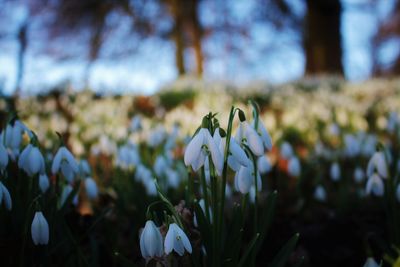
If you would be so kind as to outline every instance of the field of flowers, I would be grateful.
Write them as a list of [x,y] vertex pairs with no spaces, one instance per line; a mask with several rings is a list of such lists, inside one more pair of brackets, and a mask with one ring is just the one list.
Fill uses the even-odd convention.
[[14,110],[8,107],[10,99],[0,99],[0,244],[1,266],[298,266],[400,266],[400,80],[373,80],[360,84],[350,84],[334,78],[304,80],[281,86],[254,84],[241,89],[227,84],[181,80],[151,96],[129,95],[100,95],[87,90],[76,92],[68,88],[33,97],[17,99]]

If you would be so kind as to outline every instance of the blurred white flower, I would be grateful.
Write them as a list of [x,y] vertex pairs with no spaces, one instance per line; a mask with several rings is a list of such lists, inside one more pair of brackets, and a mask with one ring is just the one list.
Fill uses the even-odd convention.
[[368,195],[372,194],[376,196],[383,196],[384,192],[384,184],[380,176],[375,173],[368,178],[368,180],[366,186],[366,194]]
[[11,210],[12,208],[12,202],[10,194],[8,190],[3,184],[4,183],[0,182],[0,206],[4,200],[4,204],[7,210]]
[[354,178],[357,183],[361,183],[364,180],[365,176],[363,169],[360,167],[356,167],[354,171]]
[[6,149],[3,145],[1,139],[0,140],[0,168],[1,172],[3,170],[7,167],[9,159],[8,153]]
[[[73,187],[71,185],[67,184],[67,185],[63,187],[63,191],[62,191],[60,200],[60,204],[61,208],[63,206],[65,202],[73,191]],[[78,203],[78,194],[76,194],[71,202],[75,205],[79,204]]]
[[335,182],[340,180],[341,176],[341,172],[339,164],[336,162],[334,162],[330,167],[330,179],[331,177],[332,181],[336,181]]
[[397,113],[398,112],[391,111],[388,117],[387,124],[387,129],[389,133],[393,133],[396,129],[397,126],[398,128],[399,122],[399,117]]
[[164,249],[163,246],[163,239],[159,229],[156,226],[153,221],[149,220],[146,223],[144,228],[140,236],[140,248],[143,258],[161,257],[163,254]]
[[39,187],[42,193],[45,193],[48,189],[50,185],[48,176],[45,174],[40,174],[39,177]]
[[211,157],[218,175],[220,176],[222,174],[223,162],[223,155],[221,155],[220,151],[217,146],[214,140],[211,136],[209,131],[205,128],[201,128],[197,134],[193,138],[189,143],[186,148],[184,155],[184,161],[186,166],[191,165],[194,171],[196,171],[203,166],[208,152],[211,154]]
[[380,177],[384,178],[388,178],[388,170],[386,162],[384,153],[382,152],[375,152],[373,156],[371,158],[368,163],[367,170],[367,176],[371,176],[374,172],[376,170]]
[[140,158],[139,153],[135,145],[129,144],[123,145],[125,146],[120,147],[118,151],[117,156],[116,164],[121,167],[124,168],[129,168],[129,167],[138,165],[140,162]]
[[365,267],[380,267],[380,265],[373,259],[375,258],[370,257],[368,258],[367,259],[364,265],[362,266]]
[[192,253],[192,247],[188,238],[184,232],[176,223],[169,224],[169,228],[165,238],[164,244],[165,252],[166,254],[170,254],[173,250],[179,254],[177,255],[183,256],[185,251],[185,249],[188,253]]
[[44,216],[42,212],[39,211],[35,213],[34,218],[31,225],[31,234],[33,242],[36,245],[47,245],[49,241],[49,227],[47,221]]
[[314,198],[319,201],[323,202],[326,201],[326,192],[323,186],[319,185],[318,185],[315,190],[314,193]]
[[45,164],[43,156],[40,151],[37,147],[31,144],[28,144],[22,152],[19,158],[18,163],[19,168],[23,169],[27,174],[31,177],[37,174],[44,174],[45,170]]
[[290,143],[286,142],[283,142],[280,149],[280,153],[282,158],[289,160],[293,155],[293,149]]
[[296,177],[300,176],[301,171],[301,167],[299,159],[295,156],[293,156],[289,159],[288,166],[288,173],[292,176]]
[[263,174],[270,172],[272,168],[271,163],[269,161],[268,157],[264,156],[262,156],[257,159],[257,166],[260,173]]
[[70,151],[64,146],[63,146],[58,149],[58,150],[53,160],[52,167],[51,169],[53,174],[56,174],[61,168],[61,171],[64,176],[67,180],[68,182],[72,182],[74,178],[79,172],[79,167],[74,157]]
[[142,120],[140,115],[135,115],[131,120],[130,127],[130,131],[134,132],[139,131],[142,127]]
[[89,199],[93,199],[97,198],[98,194],[98,188],[96,183],[93,178],[90,177],[86,177],[86,179],[84,181],[86,192],[87,195]]
[[17,158],[20,152],[20,147],[22,140],[23,135],[25,132],[31,137],[32,137],[32,133],[30,131],[21,121],[17,120],[16,120],[13,125],[9,124],[5,128],[0,135],[0,138],[1,142],[4,142],[4,145],[8,150],[10,154],[11,159],[14,160]]

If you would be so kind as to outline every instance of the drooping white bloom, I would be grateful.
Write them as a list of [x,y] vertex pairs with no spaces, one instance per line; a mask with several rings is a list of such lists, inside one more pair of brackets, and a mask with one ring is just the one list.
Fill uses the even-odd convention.
[[332,164],[330,168],[330,178],[333,180],[331,181],[335,181],[335,182],[340,180],[341,176],[341,172],[339,164],[336,162],[332,163]]
[[165,173],[168,180],[168,185],[173,188],[175,189],[178,188],[178,187],[180,183],[180,177],[178,173],[174,170],[170,168],[168,168]]
[[211,158],[214,165],[217,173],[219,176],[222,174],[223,164],[223,156],[217,146],[209,131],[205,128],[201,128],[197,134],[195,135],[186,148],[184,155],[184,161],[186,166],[192,165],[193,170],[197,171],[201,167],[203,166],[208,152],[211,154]]
[[361,183],[364,180],[365,176],[363,169],[360,167],[356,167],[356,169],[354,171],[354,178],[357,183]]
[[[254,170],[254,166],[253,165],[248,167],[241,166],[238,172],[236,172],[234,180],[235,188],[235,189],[243,194],[245,194],[249,192],[251,188],[254,184],[254,178],[255,174]],[[258,171],[257,172],[257,183],[258,191],[260,191],[262,186],[261,177]]]
[[345,153],[348,157],[352,157],[357,156],[360,152],[361,148],[361,144],[359,139],[355,136],[350,134],[346,134],[344,137],[345,147]]
[[222,138],[220,134],[220,128],[216,128],[213,135],[213,138],[217,146],[221,146],[220,145]]
[[36,245],[47,245],[49,241],[49,227],[47,221],[44,217],[42,212],[39,211],[35,213],[34,218],[32,222],[31,228],[31,232],[33,243]]
[[378,174],[374,173],[369,178],[366,185],[366,194],[368,195],[372,193],[373,194],[376,196],[383,196],[384,192],[384,184],[381,178]]
[[20,147],[22,140],[23,135],[26,131],[31,138],[32,134],[29,130],[21,121],[17,120],[16,120],[13,125],[9,124],[6,126],[5,131],[4,129],[0,135],[0,137],[1,143],[5,142],[4,143],[5,148],[9,150],[10,156],[12,160],[15,160],[18,156],[20,152]]
[[86,192],[87,195],[89,199],[93,199],[97,198],[98,192],[98,188],[96,182],[91,177],[87,177],[84,181]]
[[[270,135],[267,130],[262,121],[262,120],[259,119],[258,122],[258,126],[256,130],[259,135],[261,138],[265,149],[269,151],[272,149],[272,141]],[[255,130],[255,121],[252,122],[252,126]]]
[[271,164],[266,156],[262,156],[257,159],[257,166],[260,173],[263,174],[270,172],[272,168]]
[[169,167],[167,162],[165,158],[161,155],[158,155],[156,159],[153,167],[155,174],[159,177],[163,176],[165,173],[168,167]]
[[[229,151],[228,160],[228,164],[235,172],[239,171],[241,165],[246,167],[251,163],[249,159],[244,151],[232,136],[229,145],[230,146]],[[221,152],[223,156],[225,152],[226,143],[226,139],[225,137],[221,139],[219,148]]]
[[375,258],[370,257],[368,258],[367,259],[364,265],[362,266],[365,267],[377,267],[381,266],[373,259]]
[[384,153],[382,152],[375,152],[373,156],[371,158],[368,163],[367,170],[367,176],[371,176],[374,172],[376,170],[380,177],[385,178],[389,177],[388,176],[388,170],[386,162]]
[[319,185],[318,185],[314,192],[314,198],[319,201],[323,202],[326,201],[326,192],[323,186]]
[[3,146],[2,141],[0,138],[0,171],[4,170],[7,167],[9,159],[8,157],[8,153],[5,147]]
[[337,123],[333,123],[329,126],[328,130],[330,135],[334,136],[338,136],[340,133],[340,128]]
[[301,171],[301,167],[299,159],[295,156],[293,156],[289,159],[288,166],[288,173],[292,176],[296,177],[300,176]]
[[10,194],[8,190],[3,184],[4,183],[0,182],[0,206],[4,200],[4,204],[7,210],[11,210],[12,208],[12,202]]
[[192,247],[188,238],[182,229],[175,223],[169,225],[169,228],[165,238],[164,244],[165,252],[166,254],[170,254],[173,250],[179,254],[180,256],[184,256],[185,249],[188,253],[192,253]]
[[241,144],[242,143],[246,143],[249,147],[252,152],[257,156],[260,156],[264,154],[264,148],[263,141],[254,128],[245,121],[241,121],[243,122],[240,122],[239,127],[236,133],[235,138],[237,142],[237,143]]
[[91,169],[89,164],[87,160],[83,159],[81,159],[79,163],[79,166],[80,172],[82,176],[89,175],[91,174]]
[[61,171],[65,178],[66,178],[68,182],[72,182],[74,178],[79,172],[79,167],[74,157],[70,151],[64,146],[60,147],[55,156],[53,160],[52,167],[51,169],[53,174],[56,174],[61,168]]
[[283,143],[282,144],[280,150],[281,157],[288,160],[293,156],[293,149],[290,143],[286,142],[285,142]]
[[144,185],[146,189],[147,194],[151,196],[156,196],[157,194],[157,189],[155,183],[153,179],[148,179],[142,183],[144,184]]
[[19,158],[18,163],[19,168],[23,169],[27,174],[31,177],[37,174],[44,174],[45,170],[45,164],[43,156],[40,151],[37,147],[31,144],[28,144],[22,152]]
[[50,185],[48,176],[45,174],[40,174],[39,177],[39,187],[43,194],[44,193],[48,190],[48,189]]
[[162,236],[159,230],[156,226],[153,221],[149,220],[146,223],[144,228],[140,236],[140,248],[143,258],[161,257],[163,254],[164,249],[163,246],[163,241]]

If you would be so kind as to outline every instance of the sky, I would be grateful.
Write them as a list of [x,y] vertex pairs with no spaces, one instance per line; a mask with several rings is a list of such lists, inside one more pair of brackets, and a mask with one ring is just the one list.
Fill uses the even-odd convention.
[[[272,46],[271,52],[259,54],[258,49],[247,49],[244,53],[244,58],[226,57],[214,57],[205,62],[205,78],[211,80],[228,80],[240,83],[262,80],[272,83],[283,83],[301,78],[304,72],[305,58],[296,33],[285,31],[280,32],[273,28],[255,24],[250,31],[255,41],[247,45],[254,47]],[[146,94],[151,94],[166,84],[176,79],[177,75],[174,60],[174,45],[170,42],[157,42],[150,39],[139,44],[133,56],[128,56],[118,60],[98,60],[92,67],[89,83],[92,89],[105,93],[113,93],[128,92]],[[367,79],[371,73],[372,65],[370,42],[377,30],[378,23],[389,14],[393,6],[394,0],[380,0],[376,9],[355,8],[371,0],[342,0],[343,7],[341,31],[343,38],[343,61],[345,72],[345,76],[348,80],[356,82]],[[78,88],[83,86],[83,75],[86,65],[84,61],[78,59],[60,62],[45,55],[32,54],[28,50],[26,61],[26,68],[23,83],[23,94],[33,94],[67,80],[71,81]],[[16,56],[18,49],[18,43],[11,33],[9,37],[0,49],[0,88],[3,83],[3,93],[11,94],[15,86],[16,66]],[[399,54],[399,40],[392,40],[384,45],[378,52],[380,61],[389,63],[395,54]],[[247,1],[236,1],[232,7],[237,14],[237,20],[251,12],[251,7]],[[217,40],[211,39],[203,42],[204,49],[213,51],[217,54],[224,54]],[[23,8],[13,10],[10,25],[16,27],[26,14]],[[292,6],[297,14],[304,14],[305,8],[303,0],[290,0]],[[205,24],[210,23],[216,16],[208,12],[206,17],[200,6],[201,21]],[[265,38],[274,34],[274,39]],[[12,26],[7,31],[13,32]],[[41,42],[39,37],[36,42]]]

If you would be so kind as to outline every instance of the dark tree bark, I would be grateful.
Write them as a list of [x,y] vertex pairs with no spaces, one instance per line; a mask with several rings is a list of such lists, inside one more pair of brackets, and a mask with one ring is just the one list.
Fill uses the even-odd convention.
[[23,78],[24,71],[25,65],[25,56],[28,43],[28,39],[27,35],[28,29],[28,19],[27,21],[26,19],[20,27],[18,33],[18,38],[19,48],[17,58],[17,73],[15,89],[14,93],[15,97],[19,96],[21,90],[21,86]]
[[172,38],[175,44],[175,53],[176,67],[178,71],[179,76],[186,74],[185,62],[185,58],[184,54],[185,50],[184,25],[184,11],[181,4],[180,0],[170,0],[169,3],[170,11],[174,21],[174,27],[172,33]]
[[307,0],[307,13],[305,21],[304,46],[306,57],[306,74],[329,73],[333,73],[343,75],[341,36],[340,28],[341,24],[341,14],[342,8],[340,0]]

